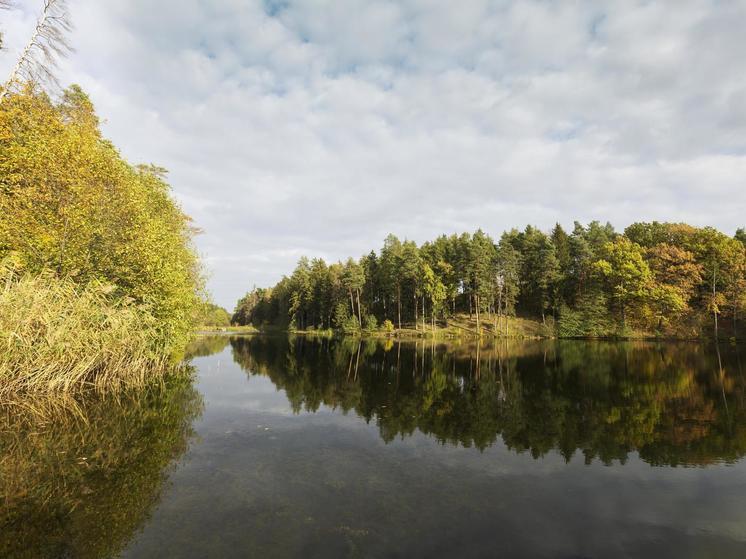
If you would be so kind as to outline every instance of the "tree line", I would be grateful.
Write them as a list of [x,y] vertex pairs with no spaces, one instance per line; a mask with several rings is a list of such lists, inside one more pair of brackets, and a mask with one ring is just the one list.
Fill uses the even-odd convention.
[[568,337],[596,337],[639,334],[682,337],[736,335],[746,306],[746,231],[739,229],[733,238],[711,227],[700,228],[682,223],[633,223],[620,234],[608,223],[593,222],[585,226],[577,222],[569,233],[559,223],[548,233],[533,226],[504,232],[497,242],[483,231],[438,237],[421,245],[389,235],[379,251],[328,265],[322,258],[301,258],[294,271],[271,288],[254,288],[238,301],[231,321],[241,325],[270,326],[301,330],[318,329],[371,330],[383,325],[388,329],[398,328],[433,329],[458,313],[468,313],[480,333],[487,322],[492,332],[510,336],[510,317],[520,316],[542,321],[557,335]]

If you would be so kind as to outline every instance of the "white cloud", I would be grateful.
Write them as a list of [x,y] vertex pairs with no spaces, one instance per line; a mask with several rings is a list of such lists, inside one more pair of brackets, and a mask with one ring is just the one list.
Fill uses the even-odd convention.
[[[154,161],[169,168],[175,193],[205,232],[198,242],[212,272],[211,286],[218,302],[230,307],[250,285],[271,283],[290,270],[301,253],[335,259],[376,249],[389,231],[421,241],[440,233],[482,228],[497,236],[503,229],[533,223],[546,228],[558,221],[570,226],[573,220],[608,219],[619,228],[639,219],[679,220],[715,225],[729,232],[744,224],[743,176],[746,165],[746,76],[740,59],[746,50],[746,3],[699,0],[633,2],[617,0],[564,3],[534,1],[307,1],[73,0],[70,7],[77,27],[71,40],[78,51],[61,66],[63,82],[78,82],[91,94],[105,123],[105,131],[131,161]],[[32,23],[32,9],[3,15],[9,52],[3,53],[0,70],[6,70]]]

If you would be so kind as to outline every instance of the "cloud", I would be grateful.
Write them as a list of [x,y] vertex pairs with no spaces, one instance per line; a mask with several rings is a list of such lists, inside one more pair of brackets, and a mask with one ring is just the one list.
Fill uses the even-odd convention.
[[[250,286],[269,284],[291,270],[300,253],[334,260],[378,248],[388,232],[422,241],[441,233],[482,228],[496,236],[504,229],[532,223],[548,229],[556,220],[570,227],[573,220],[607,219],[620,228],[636,220],[670,220],[715,225],[729,232],[744,224],[743,180],[746,163],[746,75],[739,60],[746,49],[746,6],[742,2],[691,0],[672,2],[585,1],[569,3],[533,1],[305,1],[75,0],[70,3],[76,27],[72,41],[77,50],[61,67],[63,82],[78,82],[93,96],[107,133],[131,162],[150,161],[169,167],[175,194],[205,232],[198,241],[212,274],[211,287],[218,302],[230,308]],[[31,10],[6,14],[7,48],[0,65],[4,72],[33,21]]]

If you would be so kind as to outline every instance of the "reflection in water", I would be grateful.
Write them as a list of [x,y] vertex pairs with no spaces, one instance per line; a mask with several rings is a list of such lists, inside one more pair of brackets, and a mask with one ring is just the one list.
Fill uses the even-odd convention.
[[[0,556],[19,557],[437,557],[743,557],[746,544],[745,476],[744,375],[736,349],[684,344],[558,342],[502,343],[495,345],[411,343],[270,337],[202,338],[189,350],[199,374],[142,393],[85,399],[76,409],[31,411],[0,407]],[[700,465],[696,469],[649,466]]]
[[229,344],[229,337],[222,335],[214,335],[210,336],[198,336],[187,346],[185,354],[185,359],[190,360],[199,357],[208,356],[222,351]]
[[159,498],[168,465],[185,452],[192,432],[192,423],[202,410],[202,398],[193,388],[190,376],[168,380],[143,392],[106,397],[91,396],[71,407],[29,410],[14,406],[0,407],[0,557],[70,557],[95,558],[116,556],[145,521]]
[[409,343],[344,340],[311,340],[300,337],[285,339],[250,337],[231,339],[234,358],[250,375],[264,375],[285,392],[294,411],[316,411],[322,405],[354,412],[367,421],[375,421],[385,442],[421,431],[442,442],[484,449],[501,437],[508,447],[518,452],[527,451],[537,458],[556,448],[567,461],[578,450],[589,464],[595,457],[607,464],[616,459],[624,464],[630,452],[637,451],[643,460],[654,465],[698,465],[734,461],[746,454],[745,380],[736,348],[720,349],[691,344],[556,342],[444,345],[431,342]]

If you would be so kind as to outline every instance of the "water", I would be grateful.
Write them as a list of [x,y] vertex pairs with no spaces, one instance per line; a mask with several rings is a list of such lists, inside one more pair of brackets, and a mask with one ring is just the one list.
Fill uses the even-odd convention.
[[0,489],[6,495],[0,517],[0,556],[27,557],[608,557],[743,558],[746,554],[746,375],[737,349],[689,344],[554,342],[440,345],[249,337],[205,338],[194,348],[193,381],[174,381],[143,394],[83,401],[77,412],[50,410],[45,422],[18,410],[4,417],[0,437]]

